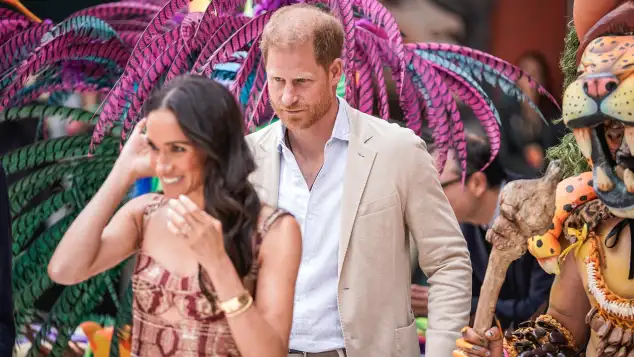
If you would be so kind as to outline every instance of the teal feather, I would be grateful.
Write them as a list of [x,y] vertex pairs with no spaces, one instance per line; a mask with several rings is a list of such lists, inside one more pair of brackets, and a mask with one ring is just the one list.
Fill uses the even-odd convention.
[[446,70],[450,71],[458,75],[472,86],[485,100],[489,108],[493,114],[499,124],[501,124],[500,116],[498,111],[494,104],[492,103],[487,94],[481,86],[476,80],[471,77],[470,73],[469,73],[461,67],[454,64],[439,56],[432,53],[421,51],[416,51],[420,56],[425,59],[438,64]]
[[[444,60],[435,62],[443,66],[454,63],[458,66],[467,70],[480,81],[484,80],[487,83],[502,90],[507,95],[513,97],[520,102],[526,102],[530,108],[534,110],[547,125],[548,122],[533,101],[529,98],[518,88],[516,83],[503,73],[488,65],[467,56],[452,52],[439,51],[435,51],[439,58]],[[416,52],[422,55],[430,52],[417,50]]]
[[73,32],[78,36],[84,36],[93,38],[97,40],[106,41],[112,38],[116,38],[119,39],[117,32],[105,21],[96,17],[90,16],[78,16],[66,20],[60,23],[47,32],[41,39],[41,45],[57,37]]

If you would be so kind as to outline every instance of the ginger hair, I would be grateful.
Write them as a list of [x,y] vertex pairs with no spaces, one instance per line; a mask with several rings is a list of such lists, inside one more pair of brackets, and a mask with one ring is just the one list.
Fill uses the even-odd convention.
[[305,44],[312,40],[316,62],[327,69],[334,60],[341,57],[344,43],[344,32],[342,24],[335,16],[312,5],[300,3],[283,7],[274,13],[264,28],[260,46],[265,64],[269,48],[273,47],[284,48],[291,48]]

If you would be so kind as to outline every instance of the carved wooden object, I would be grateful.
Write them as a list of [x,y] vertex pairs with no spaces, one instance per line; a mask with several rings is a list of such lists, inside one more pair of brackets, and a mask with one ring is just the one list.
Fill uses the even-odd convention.
[[474,323],[474,330],[482,336],[491,326],[500,290],[505,279],[507,270],[510,264],[526,253],[528,238],[545,233],[552,221],[555,210],[555,195],[558,182],[562,179],[563,171],[559,161],[553,161],[549,165],[544,176],[538,179],[513,181],[507,184],[502,190],[500,204],[500,213],[487,233],[486,238],[493,246],[489,260],[477,307]]

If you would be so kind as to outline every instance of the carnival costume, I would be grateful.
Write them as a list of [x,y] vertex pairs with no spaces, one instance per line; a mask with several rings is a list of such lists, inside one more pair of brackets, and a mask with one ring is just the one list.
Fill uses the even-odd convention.
[[[254,16],[244,16],[244,5],[238,0],[213,1],[204,13],[183,13],[190,1],[172,0],[161,6],[130,1],[102,5],[81,11],[57,25],[29,21],[23,15],[3,10],[0,24],[0,121],[59,115],[96,125],[92,137],[83,135],[45,140],[3,156],[2,163],[10,175],[30,170],[31,174],[11,185],[10,196],[14,221],[14,285],[18,326],[22,330],[39,317],[33,306],[55,286],[47,275],[46,266],[64,232],[104,181],[117,157],[120,146],[139,119],[143,104],[153,90],[180,74],[193,73],[214,78],[229,87],[243,107],[248,130],[252,131],[274,118],[268,103],[265,68],[259,49],[259,41],[265,24],[276,9],[289,3],[264,1],[255,4]],[[376,0],[332,0],[328,3],[312,2],[317,6],[329,9],[342,21],[345,32],[343,60],[346,81],[341,81],[346,101],[360,110],[388,119],[389,109],[384,68],[390,69],[399,97],[405,125],[420,135],[424,124],[431,129],[439,155],[439,165],[443,166],[450,148],[456,151],[462,167],[466,166],[465,134],[454,96],[471,108],[479,119],[490,140],[493,158],[499,150],[499,115],[479,83],[486,82],[521,101],[530,101],[514,83],[526,74],[507,62],[483,52],[455,45],[427,43],[405,44],[391,14]],[[119,310],[114,323],[120,332],[130,322],[132,288],[128,285],[120,295],[116,285],[124,263],[77,285],[65,287],[42,321],[44,325],[33,339],[34,350],[54,327],[59,333],[51,339],[52,356],[59,356],[67,346],[72,332],[82,321],[103,319],[92,314],[104,298],[112,299]],[[60,99],[70,91],[99,91],[109,93],[96,113],[64,107]],[[39,201],[34,198],[48,186],[58,189],[52,196]],[[64,207],[64,214],[46,228],[40,229],[48,218]],[[119,334],[113,334],[111,355],[117,355]],[[43,93],[50,94],[46,105],[34,101]],[[529,82],[543,94],[550,95],[529,78]]]
[[[631,235],[634,231],[634,164],[631,150],[634,146],[634,97],[631,65],[634,61],[634,1],[598,1],[577,0],[574,5],[574,22],[570,24],[561,63],[565,78],[565,90],[563,100],[563,122],[572,132],[562,139],[562,144],[549,150],[547,156],[563,163],[564,179],[557,185],[555,213],[550,228],[545,234],[528,239],[528,249],[547,272],[559,275],[552,288],[549,313],[519,325],[517,330],[504,334],[504,356],[585,356],[619,357],[634,356],[634,253]],[[591,309],[571,306],[568,302],[571,291],[585,291]],[[590,337],[584,350],[584,336],[573,336],[569,329],[574,325],[579,330],[587,329]],[[573,256],[575,264],[563,264]],[[562,288],[562,280],[566,281],[566,288]],[[458,346],[464,346],[464,341],[458,341]],[[559,322],[553,315],[562,316]]]

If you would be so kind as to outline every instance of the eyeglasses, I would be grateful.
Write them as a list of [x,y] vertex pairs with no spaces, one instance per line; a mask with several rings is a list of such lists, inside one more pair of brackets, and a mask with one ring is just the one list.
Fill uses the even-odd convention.
[[[455,178],[445,182],[441,182],[441,186],[443,189],[448,186],[452,185],[456,183],[461,182],[462,178],[461,176],[456,178]],[[470,178],[473,174],[474,173],[468,173],[465,178],[465,185]]]
[[459,177],[445,182],[441,182],[441,186],[443,189],[446,188],[446,187],[456,183],[461,182],[461,178]]

